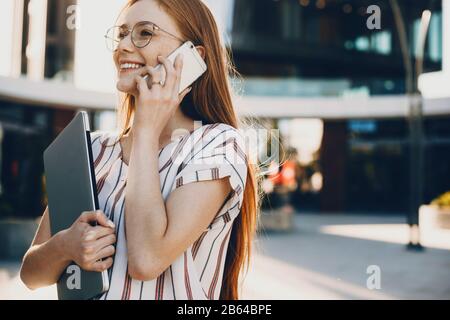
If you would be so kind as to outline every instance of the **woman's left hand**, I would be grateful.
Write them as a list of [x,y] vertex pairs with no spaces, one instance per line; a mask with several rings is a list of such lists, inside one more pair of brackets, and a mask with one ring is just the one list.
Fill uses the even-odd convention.
[[136,76],[135,81],[137,85],[138,95],[136,98],[136,107],[133,126],[135,130],[145,130],[150,132],[159,138],[162,131],[184,98],[192,89],[187,87],[180,95],[179,93],[181,74],[183,63],[183,56],[178,54],[173,65],[167,58],[158,55],[158,60],[162,65],[165,70],[166,76],[164,85],[159,84],[162,78],[162,69],[156,70],[152,67],[146,67],[144,73],[149,75],[149,83],[153,83],[150,89],[146,81],[141,75]]

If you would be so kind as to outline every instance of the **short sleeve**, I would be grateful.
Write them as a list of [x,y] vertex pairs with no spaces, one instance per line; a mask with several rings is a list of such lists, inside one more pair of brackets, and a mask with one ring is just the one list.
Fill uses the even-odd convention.
[[247,156],[245,152],[244,140],[240,132],[236,129],[227,125],[221,124],[214,126],[207,126],[200,132],[199,137],[195,138],[188,154],[178,168],[173,190],[189,183],[212,180],[217,180],[229,177],[230,185],[232,189],[232,195],[238,201],[234,201],[241,209],[247,174]]

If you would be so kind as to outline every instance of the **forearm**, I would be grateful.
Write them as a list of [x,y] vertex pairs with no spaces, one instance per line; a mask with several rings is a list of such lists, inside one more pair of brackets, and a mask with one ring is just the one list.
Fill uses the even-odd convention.
[[22,267],[20,272],[20,276],[25,285],[30,289],[35,289],[51,285],[57,282],[61,274],[70,262],[70,260],[66,256],[63,249],[63,238],[62,233],[58,233],[47,241],[41,244],[32,246],[27,252],[24,257]]
[[161,193],[159,171],[158,155],[159,137],[148,131],[136,131],[133,135],[133,145],[130,157],[130,162],[127,180],[126,195],[125,213],[128,253],[128,258],[131,263],[138,261],[154,259],[162,248],[163,241],[168,225],[168,220],[164,200]]

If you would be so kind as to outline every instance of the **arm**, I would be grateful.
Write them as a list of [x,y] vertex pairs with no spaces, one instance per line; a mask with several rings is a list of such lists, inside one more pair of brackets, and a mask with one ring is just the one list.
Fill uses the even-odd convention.
[[39,225],[37,232],[30,248],[24,256],[20,274],[21,279],[29,289],[35,289],[53,284],[57,281],[60,275],[70,262],[62,247],[62,233],[58,233],[53,237],[51,237],[48,211],[48,207],[44,213]]
[[[33,290],[42,287],[51,285],[57,282],[61,274],[71,261],[75,261],[79,266],[85,270],[96,271],[100,272],[107,269],[112,263],[112,257],[102,261],[97,260],[109,257],[114,254],[114,248],[112,245],[115,241],[114,228],[103,213],[99,212],[84,212],[80,217],[69,229],[63,230],[51,237],[49,213],[47,208],[44,213],[34,239],[31,246],[24,256],[21,268],[20,275],[21,279],[28,288]],[[89,224],[96,220],[100,225],[93,227]]]
[[[194,242],[198,239],[214,218],[231,189],[228,179],[199,182],[180,187],[172,192],[165,205],[160,189],[160,181],[158,167],[158,151],[155,137],[150,134],[139,132],[133,138],[133,145],[128,173],[125,223],[127,238],[129,271],[132,278],[139,280],[150,280],[155,278],[170,266],[170,264]],[[198,195],[202,195],[200,200]]]
[[[230,190],[230,185],[226,179],[188,184],[173,191],[165,203],[161,194],[158,159],[159,139],[164,128],[179,106],[185,95],[189,92],[189,88],[179,95],[179,89],[182,66],[182,59],[178,55],[173,66],[167,58],[157,57],[166,70],[166,81],[164,86],[158,85],[149,88],[146,81],[139,76],[134,77],[138,90],[137,105],[134,117],[132,143],[126,190],[125,217],[125,225],[127,237],[128,261],[128,271],[131,277],[141,281],[154,279],[160,274],[201,235],[211,222],[219,210]],[[160,71],[148,67],[146,71],[154,79],[160,79]]]

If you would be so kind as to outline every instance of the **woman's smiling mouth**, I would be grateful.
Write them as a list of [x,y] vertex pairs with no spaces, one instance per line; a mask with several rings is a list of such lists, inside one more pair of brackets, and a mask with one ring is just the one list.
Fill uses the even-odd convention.
[[121,63],[119,67],[120,67],[120,73],[127,73],[132,72],[141,68],[144,67],[144,64],[136,63]]

